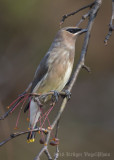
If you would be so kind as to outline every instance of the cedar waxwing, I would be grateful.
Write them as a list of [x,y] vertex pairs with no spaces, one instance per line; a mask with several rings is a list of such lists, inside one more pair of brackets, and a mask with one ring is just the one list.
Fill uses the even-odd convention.
[[[31,93],[38,93],[43,94],[53,90],[55,90],[59,92],[64,88],[68,81],[71,75],[73,67],[75,52],[75,44],[77,36],[87,31],[87,29],[82,29],[75,27],[66,27],[59,30],[51,46],[48,51],[44,57],[41,61],[35,73],[34,80],[33,78],[31,89]],[[30,129],[34,129],[39,118],[41,113],[40,108],[34,99],[35,98],[32,98],[29,103],[30,109],[30,126],[29,124]],[[29,133],[27,139],[28,142],[34,142],[34,133]],[[26,112],[27,108],[26,107],[24,111]],[[43,103],[46,103],[46,99],[45,102]]]

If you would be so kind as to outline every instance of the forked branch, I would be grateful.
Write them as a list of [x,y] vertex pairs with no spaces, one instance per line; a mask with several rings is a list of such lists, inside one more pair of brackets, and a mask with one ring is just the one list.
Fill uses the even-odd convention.
[[91,8],[94,4],[96,2],[94,2],[81,8],[75,11],[68,14],[65,14],[62,18],[60,22],[60,26],[64,23],[65,19],[67,19],[69,17],[74,15],[83,10],[87,8]]

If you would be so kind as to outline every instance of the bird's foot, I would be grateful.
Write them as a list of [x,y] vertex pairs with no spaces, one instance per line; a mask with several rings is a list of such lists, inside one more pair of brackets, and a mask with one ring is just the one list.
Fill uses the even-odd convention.
[[63,91],[65,92],[65,95],[61,96],[64,98],[66,97],[69,101],[71,97],[71,92],[67,90]]
[[59,97],[59,92],[55,90],[52,90],[53,94],[52,96],[52,100],[53,102],[57,102]]

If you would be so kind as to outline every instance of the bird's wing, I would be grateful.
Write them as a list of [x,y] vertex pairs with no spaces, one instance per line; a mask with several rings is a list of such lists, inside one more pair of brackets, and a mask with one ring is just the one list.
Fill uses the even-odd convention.
[[35,87],[38,83],[39,81],[40,83],[40,80],[44,77],[47,72],[48,68],[47,62],[49,55],[50,54],[46,54],[40,63],[35,73],[34,78],[32,82],[31,91],[32,92]]
[[[48,62],[49,53],[47,53],[42,60],[39,65],[35,73],[32,83],[31,88],[31,93],[35,87],[45,75],[47,73],[48,69],[47,60]],[[29,108],[30,102],[27,102],[29,103],[25,106],[24,110],[24,114]]]

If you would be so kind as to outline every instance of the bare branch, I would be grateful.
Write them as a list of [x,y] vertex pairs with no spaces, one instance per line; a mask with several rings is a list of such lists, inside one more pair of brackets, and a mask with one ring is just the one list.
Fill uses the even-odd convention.
[[84,65],[81,67],[84,68],[86,71],[91,72],[91,70],[88,66]]
[[34,159],[35,160],[40,160],[40,156],[47,150],[47,146],[44,146],[39,153]]
[[76,24],[77,28],[84,20],[90,16],[91,10],[89,10],[89,12],[82,16],[82,17],[78,23]]
[[54,156],[54,160],[57,160],[59,157],[59,153],[58,144],[56,147],[56,152]]
[[52,160],[52,158],[47,148],[44,152],[47,156],[48,158],[48,160]]
[[104,42],[106,46],[109,39],[112,34],[112,31],[114,31],[114,27],[113,23],[114,17],[114,0],[112,0],[112,15],[109,26],[109,31],[107,35],[107,37],[106,35]]
[[46,144],[41,150],[37,156],[36,156],[34,160],[40,160],[40,156],[44,153],[45,153],[48,159],[48,160],[52,160],[52,158],[48,150]]
[[60,26],[64,23],[65,19],[73,15],[74,15],[79,12],[87,8],[91,8],[94,4],[96,2],[94,2],[81,8],[71,13],[67,14],[63,16],[61,21],[60,22]]
[[90,19],[89,17],[88,28],[87,26],[88,31],[86,33],[83,46],[82,49],[81,55],[75,71],[72,79],[71,84],[70,82],[68,89],[69,87],[69,90],[70,92],[76,80],[79,73],[79,72],[84,65],[85,59],[86,54],[88,46],[90,35],[90,34],[94,20],[99,9],[101,4],[102,4],[102,0],[96,0],[95,4],[91,10]]
[[[57,144],[56,148],[56,152],[54,156],[54,160],[57,160],[59,156],[59,149]],[[56,126],[56,130],[55,137],[56,139],[58,137],[58,133],[60,118],[57,122]]]
[[60,119],[57,121],[56,129],[55,138],[59,137],[58,136],[58,132]]
[[42,128],[39,127],[39,128],[34,129],[26,131],[19,132],[11,134],[10,137],[9,137],[3,141],[1,143],[0,141],[0,146],[4,145],[5,144],[11,140],[18,137],[19,136],[26,134],[30,132],[34,132],[32,131],[36,132],[40,131],[46,133],[47,134],[49,132],[48,129]]

